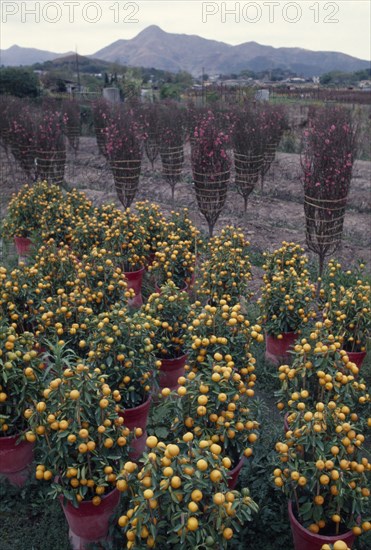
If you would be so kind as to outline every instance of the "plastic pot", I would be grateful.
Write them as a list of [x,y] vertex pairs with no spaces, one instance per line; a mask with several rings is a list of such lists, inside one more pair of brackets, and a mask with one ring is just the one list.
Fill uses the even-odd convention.
[[146,442],[148,435],[147,431],[143,431],[145,432],[138,438],[132,440],[130,444],[130,449],[128,455],[129,460],[133,461],[134,462],[138,462],[142,456],[146,448]]
[[124,425],[131,430],[133,430],[136,428],[141,428],[145,432],[147,425],[148,421],[148,417],[152,399],[150,395],[147,400],[142,404],[138,406],[121,410],[118,414],[124,418]]
[[0,474],[5,476],[11,484],[18,486],[23,486],[29,474],[30,466],[32,464],[34,456],[34,444],[27,441],[22,441],[17,444],[19,437],[20,436],[16,435],[14,436],[0,437]]
[[90,543],[104,540],[108,534],[110,518],[114,512],[120,500],[120,492],[115,488],[109,493],[103,496],[100,504],[96,506],[90,501],[82,501],[76,509],[70,502],[64,503],[62,495],[59,498],[60,502],[70,529],[70,538],[74,550],[84,550]]
[[320,550],[324,544],[334,544],[337,540],[341,540],[345,542],[349,548],[351,548],[355,538],[354,533],[350,530],[345,533],[332,536],[326,536],[312,533],[301,525],[294,515],[292,502],[289,500],[288,506],[288,510],[292,534],[293,536],[294,546],[295,550]]
[[143,276],[145,272],[145,268],[144,267],[136,271],[128,272],[123,272],[127,280],[127,289],[133,289],[135,293],[135,297],[128,300],[128,304],[130,307],[139,308],[142,306],[143,302],[142,293],[141,294],[142,286]]
[[238,478],[245,461],[245,457],[243,455],[237,464],[233,469],[229,471],[228,476],[228,489],[233,490],[237,484]]
[[265,337],[266,345],[266,359],[270,360],[271,362],[276,363],[280,362],[280,360],[287,360],[290,358],[289,351],[298,337],[298,334],[294,332],[283,333],[283,334],[281,339],[267,333],[266,333]]
[[186,354],[177,358],[169,359],[165,358],[161,359],[161,365],[159,373],[159,385],[160,389],[167,388],[175,390],[179,387],[178,382],[178,377],[184,376],[185,370],[185,365],[189,356]]
[[356,352],[350,352],[346,351],[347,355],[350,361],[356,364],[356,365],[359,369],[362,365],[367,353],[366,351]]
[[26,256],[30,255],[30,250],[33,243],[32,243],[31,239],[30,239],[26,237],[20,237],[14,236],[14,241],[17,253],[20,256]]

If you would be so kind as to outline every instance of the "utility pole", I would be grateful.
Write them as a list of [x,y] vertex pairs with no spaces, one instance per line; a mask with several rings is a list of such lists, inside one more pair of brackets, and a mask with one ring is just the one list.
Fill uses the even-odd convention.
[[205,104],[205,93],[204,78],[205,70],[204,72],[204,67],[202,67],[202,106],[206,105]]
[[77,46],[75,46],[76,56],[76,67],[77,75],[78,87],[78,91],[81,92],[81,83],[80,78],[79,63],[77,50]]

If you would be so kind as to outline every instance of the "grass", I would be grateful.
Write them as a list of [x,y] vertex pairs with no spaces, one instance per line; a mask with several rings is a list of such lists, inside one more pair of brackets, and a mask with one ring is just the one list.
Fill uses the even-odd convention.
[[69,550],[68,530],[63,512],[58,502],[50,500],[47,495],[48,487],[30,479],[23,488],[16,488],[9,484],[5,479],[1,479],[0,488],[0,508],[1,522],[0,533],[2,550]]

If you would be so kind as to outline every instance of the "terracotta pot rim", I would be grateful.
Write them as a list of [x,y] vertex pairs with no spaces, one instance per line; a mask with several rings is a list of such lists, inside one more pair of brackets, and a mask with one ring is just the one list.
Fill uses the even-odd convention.
[[139,411],[146,408],[148,405],[149,407],[152,399],[152,395],[150,394],[149,394],[147,399],[140,405],[139,405],[132,407],[123,408],[122,407],[121,412],[125,413],[127,411],[132,411],[134,410]]
[[26,236],[22,236],[14,235],[13,237],[14,239],[27,241],[31,243],[32,243],[32,241],[30,237]]
[[143,267],[137,270],[133,271],[125,271],[123,272],[125,276],[130,275],[134,276],[144,272],[145,271],[145,267],[143,265]]
[[[284,331],[279,334],[284,335],[295,335],[295,334],[299,336],[298,332],[294,331]],[[265,335],[270,337],[273,338],[277,339],[277,336],[273,334],[266,331],[265,330]]]
[[[5,436],[0,434],[0,440],[4,441],[8,440],[9,441],[13,439],[19,438],[22,434],[21,432],[16,434],[11,435],[7,435]],[[26,440],[22,440],[18,443],[31,443]]]
[[352,529],[338,535],[335,534],[333,535],[322,535],[313,533],[307,529],[299,522],[294,513],[293,506],[293,502],[289,499],[288,504],[289,519],[301,533],[308,535],[315,541],[324,545],[327,541],[330,544],[341,538],[342,539],[349,536],[353,535]]
[[[79,503],[78,507],[74,506],[72,501],[68,499],[61,493],[58,498],[64,508],[68,506],[73,508],[75,510],[79,510],[80,507],[85,507],[89,505],[95,507],[92,509],[97,509],[98,511],[101,505],[97,506],[92,504],[92,498],[88,500],[84,500]],[[116,496],[116,492],[119,492],[117,488],[112,484],[111,490],[101,496],[102,503],[101,504],[114,496]],[[57,477],[54,481],[58,483]]]
[[181,359],[188,358],[188,353],[184,353],[181,355],[179,355],[175,357],[161,357],[163,358],[157,357],[157,360],[162,361],[160,362],[167,361],[178,361]]

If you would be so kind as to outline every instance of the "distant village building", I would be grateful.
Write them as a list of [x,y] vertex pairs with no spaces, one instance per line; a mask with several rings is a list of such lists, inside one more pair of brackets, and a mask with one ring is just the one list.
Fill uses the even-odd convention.
[[269,99],[270,93],[268,89],[260,89],[256,91],[255,95],[255,99],[259,101],[269,101]]
[[105,99],[111,103],[119,103],[120,101],[120,91],[118,88],[114,87],[108,87],[103,89],[103,95],[104,99]]
[[371,91],[371,80],[361,80],[358,85],[361,90],[366,91]]

